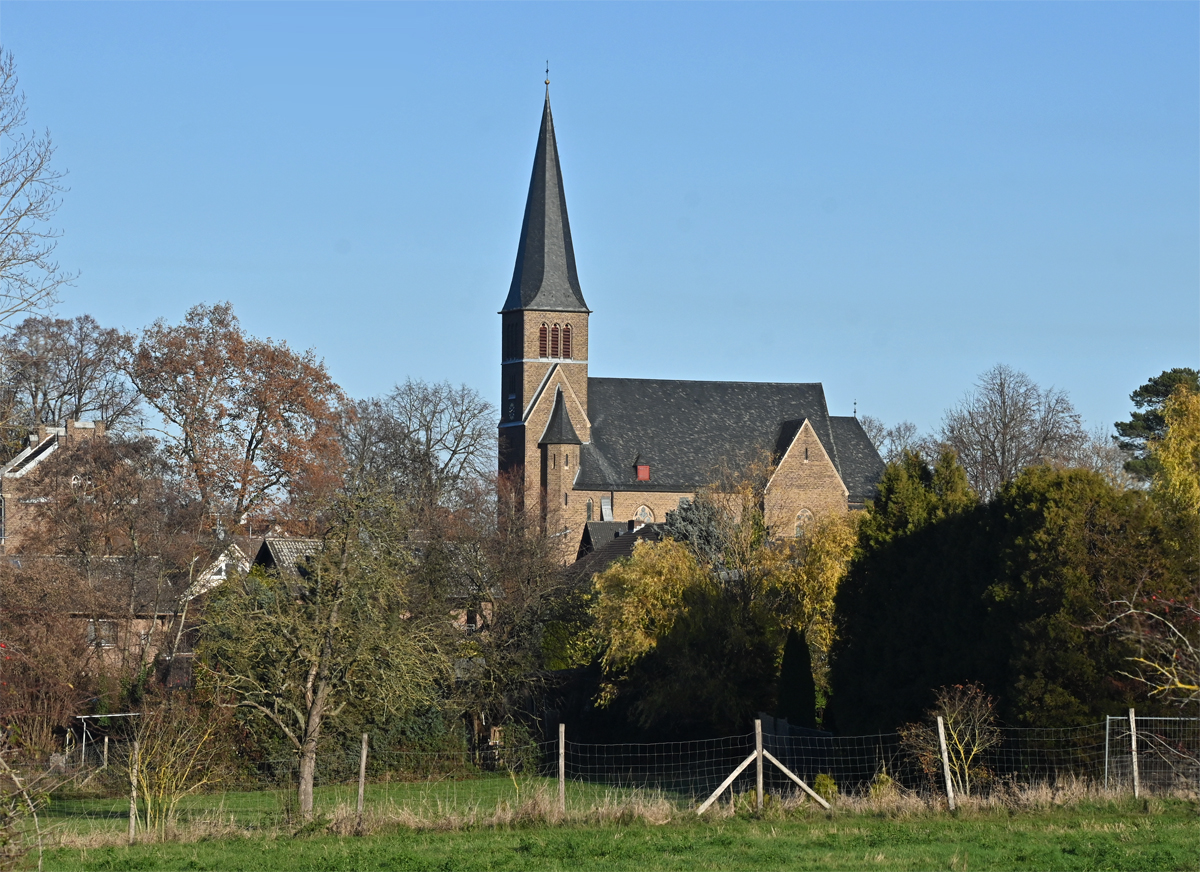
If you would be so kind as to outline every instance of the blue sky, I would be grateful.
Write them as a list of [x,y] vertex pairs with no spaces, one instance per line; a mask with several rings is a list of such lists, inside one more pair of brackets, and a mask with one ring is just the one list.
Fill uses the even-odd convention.
[[379,394],[407,376],[468,383],[491,397],[499,390],[499,309],[509,285],[541,107],[546,58],[582,288],[592,309],[591,368],[593,375],[824,382],[831,410],[933,426],[983,369],[1003,361],[1069,393],[1091,426],[1127,416],[1129,391],[1163,369],[1200,361],[1200,6],[1194,3],[492,4],[0,3],[0,42],[15,54],[33,122],[52,131],[71,188],[59,214],[61,263],[82,273],[58,309],[64,316],[89,311],[106,324],[136,329],[160,316],[176,322],[191,304],[231,299],[248,331],[316,350],[350,394]]

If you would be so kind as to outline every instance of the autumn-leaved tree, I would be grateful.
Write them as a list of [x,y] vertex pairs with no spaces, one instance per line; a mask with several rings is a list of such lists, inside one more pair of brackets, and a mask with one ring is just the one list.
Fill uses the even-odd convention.
[[762,515],[763,486],[769,478],[769,465],[741,477],[731,477],[668,515],[663,541],[637,543],[631,558],[616,563],[595,577],[593,598],[594,636],[605,678],[599,700],[606,705],[624,696],[637,720],[646,728],[696,734],[743,728],[755,711],[773,708],[779,700],[802,690],[777,686],[780,663],[789,634],[803,636],[810,655],[806,687],[826,687],[826,656],[831,642],[834,595],[848,565],[855,539],[855,518],[833,514],[819,519],[802,537],[773,540],[767,537]]
[[197,564],[202,568],[214,559],[217,543],[204,533],[200,507],[180,491],[166,461],[152,438],[88,438],[62,444],[29,474],[24,483],[23,498],[31,502],[32,517],[14,546],[28,563],[51,561],[92,593],[89,610],[78,611],[92,619],[115,623],[121,628],[115,639],[117,678],[132,698],[127,702],[136,702],[152,674],[152,652],[167,645],[157,621],[151,621],[144,637],[134,621],[148,613],[161,615],[180,614],[189,574]]
[[1149,689],[1152,695],[1184,706],[1200,702],[1200,516],[1200,394],[1186,383],[1178,385],[1162,406],[1160,435],[1151,439],[1145,467],[1154,471],[1150,495],[1166,519],[1167,545],[1175,558],[1175,571],[1183,582],[1175,591],[1167,591],[1150,575],[1131,592],[1110,604],[1111,617],[1106,627],[1116,629],[1136,645],[1136,651],[1130,658],[1127,674]]
[[445,662],[427,625],[408,611],[406,585],[411,567],[403,521],[393,500],[383,493],[362,491],[337,502],[330,511],[333,522],[319,552],[299,575],[253,572],[227,581],[210,595],[198,649],[201,682],[223,699],[257,714],[296,752],[299,762],[298,796],[301,815],[311,818],[318,743],[326,722],[338,716],[351,700],[368,700],[379,716],[403,714],[434,701],[435,682],[445,676]]
[[160,319],[144,330],[130,346],[126,367],[136,387],[163,419],[168,449],[210,514],[231,518],[236,525],[256,510],[277,501],[314,492],[326,493],[341,477],[341,451],[336,428],[342,393],[312,352],[296,353],[284,343],[250,336],[243,331],[229,303],[191,308],[180,325],[171,325]]

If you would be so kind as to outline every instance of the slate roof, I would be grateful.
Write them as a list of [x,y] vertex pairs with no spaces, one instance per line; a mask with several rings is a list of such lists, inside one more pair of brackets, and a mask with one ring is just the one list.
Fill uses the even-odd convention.
[[524,309],[588,312],[578,280],[549,98],[548,88],[546,97],[512,282],[501,312]]
[[663,537],[660,524],[647,524],[634,531],[628,531],[626,524],[621,524],[627,529],[621,535],[604,540],[592,551],[582,556],[566,568],[569,578],[576,583],[583,584],[589,583],[593,575],[604,570],[618,559],[630,557],[637,541],[660,541]]
[[585,523],[577,556],[577,560],[613,539],[628,531],[628,522],[604,521],[591,521]]
[[561,387],[556,389],[554,405],[546,427],[538,443],[539,447],[546,445],[554,445],[569,444],[578,445],[582,444],[571,422],[565,403]]
[[876,486],[884,471],[885,464],[856,417],[846,416],[831,416],[830,422],[835,444],[838,448],[839,472],[849,492],[848,502],[859,505],[875,496]]
[[[869,497],[884,465],[856,419],[829,416],[822,386],[818,383],[773,383],[594,378],[588,381],[588,403],[592,442],[581,447],[579,470],[574,484],[577,489],[661,492],[694,491],[715,481],[722,467],[742,468],[764,449],[779,457],[788,446],[805,419],[810,422],[850,492],[853,503]],[[650,481],[636,481],[636,464],[650,465]]]

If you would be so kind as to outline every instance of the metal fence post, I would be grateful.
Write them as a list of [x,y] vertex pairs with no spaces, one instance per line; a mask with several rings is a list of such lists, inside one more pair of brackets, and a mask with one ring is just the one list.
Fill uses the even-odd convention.
[[956,804],[949,762],[943,717],[939,715],[937,719],[938,736],[940,752],[943,765],[944,775],[948,801],[948,808],[952,811],[956,809]]
[[763,752],[762,723],[760,719],[755,719],[755,726],[756,756],[756,806],[758,811],[761,812],[763,807]]
[[1132,770],[1133,786],[1134,795],[1135,799],[1140,798],[1140,786],[1138,760],[1137,745],[1137,736],[1135,712],[1135,708],[1130,708],[1128,716],[1130,727],[1130,739]]
[[565,776],[566,772],[565,759],[565,724],[560,723],[558,734],[558,789],[559,809],[561,813],[565,815]]

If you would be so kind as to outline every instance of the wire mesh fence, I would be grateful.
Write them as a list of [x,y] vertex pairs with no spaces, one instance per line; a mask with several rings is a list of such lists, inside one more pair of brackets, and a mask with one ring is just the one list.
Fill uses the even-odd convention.
[[[513,807],[537,789],[552,793],[560,771],[567,785],[567,807],[583,808],[601,798],[651,790],[681,807],[694,807],[712,794],[740,765],[755,757],[756,734],[752,732],[709,740],[632,744],[599,744],[557,740],[486,743],[474,748],[429,750],[368,746],[364,800],[369,808],[419,808],[432,814],[489,812],[505,804]],[[966,764],[974,795],[1023,785],[1054,784],[1070,778],[1121,793],[1132,791],[1134,733],[1141,790],[1150,793],[1200,789],[1200,719],[1135,717],[1111,717],[1097,724],[1057,729],[999,728],[992,743]],[[823,794],[865,795],[878,785],[895,785],[926,796],[941,796],[945,785],[942,759],[924,757],[899,733],[847,737],[796,729],[762,734],[763,749],[796,776]],[[181,814],[218,812],[242,824],[263,824],[294,817],[299,763],[295,754],[265,760],[243,761],[214,781],[207,794],[188,797],[180,806]],[[88,743],[76,742],[54,761],[80,790],[54,799],[56,814],[103,821],[127,817],[129,740],[89,737]],[[319,803],[326,809],[355,805],[362,759],[357,749],[345,748],[319,754],[315,779]],[[775,764],[763,764],[764,793],[779,796],[794,795],[799,787]],[[728,799],[756,790],[758,769],[751,761],[721,794]]]

